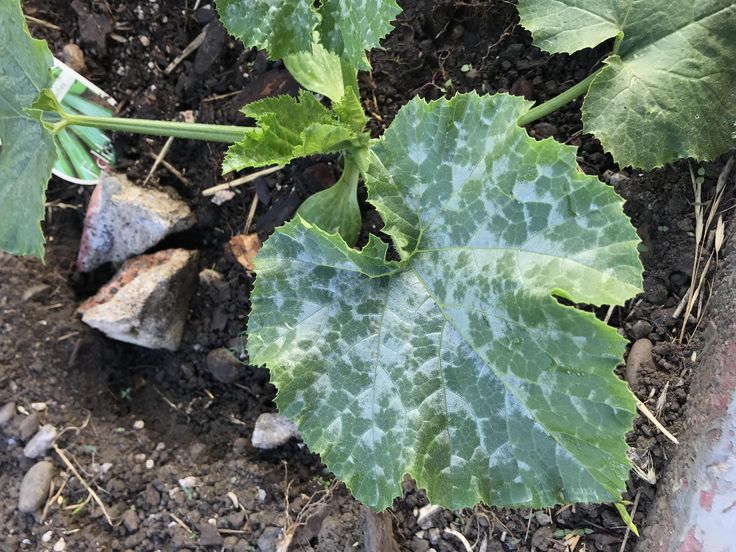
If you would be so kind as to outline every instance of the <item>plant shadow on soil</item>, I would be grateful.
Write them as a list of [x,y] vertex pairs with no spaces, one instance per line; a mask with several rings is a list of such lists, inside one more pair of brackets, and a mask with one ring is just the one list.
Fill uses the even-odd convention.
[[[48,249],[46,263],[2,255],[0,266],[0,404],[13,400],[29,409],[32,402],[46,402],[41,419],[66,430],[59,442],[76,461],[117,519],[131,509],[137,523],[109,526],[92,502],[76,513],[65,505],[81,503],[88,494],[76,478],[67,479],[62,503],[51,505],[43,523],[16,510],[20,479],[32,464],[8,438],[0,443],[0,534],[6,535],[1,550],[46,550],[62,536],[69,550],[191,550],[207,548],[196,537],[211,517],[217,520],[227,550],[255,550],[265,529],[285,525],[285,493],[293,518],[304,498],[321,489],[327,473],[317,457],[296,441],[267,454],[252,447],[249,438],[258,414],[276,409],[266,370],[244,365],[237,384],[218,384],[206,370],[205,355],[214,347],[233,346],[246,324],[251,277],[223,249],[229,237],[242,232],[253,197],[258,197],[254,228],[264,238],[291,215],[306,196],[335,182],[334,158],[304,159],[237,192],[235,198],[218,208],[201,195],[200,191],[219,182],[223,146],[176,140],[166,159],[187,178],[187,185],[160,168],[153,185],[175,189],[198,214],[198,227],[161,245],[200,249],[200,269],[212,268],[224,275],[223,285],[198,287],[181,349],[177,353],[155,352],[110,340],[80,323],[74,309],[110,277],[114,267],[105,267],[85,276],[74,271],[74,263],[86,204],[92,190],[52,179],[48,195]],[[210,31],[204,46],[167,76],[163,70],[208,24],[217,29],[209,2],[201,2],[197,12],[174,0],[135,4],[118,0],[73,2],[29,0],[23,3],[26,13],[60,28],[30,24],[33,35],[47,39],[56,55],[68,41],[78,43],[85,53],[88,76],[120,100],[124,116],[176,118],[182,110],[197,110],[199,122],[244,123],[238,107],[270,93],[294,93],[297,87],[280,64],[241,46],[218,31]],[[416,94],[432,99],[459,91],[509,91],[537,101],[550,99],[591,72],[605,55],[605,47],[553,58],[532,47],[527,33],[518,27],[513,6],[503,1],[405,1],[394,32],[372,56],[373,73],[361,75],[364,102],[376,134],[388,125],[400,106]],[[691,351],[675,344],[672,337],[680,325],[670,316],[690,282],[694,223],[691,186],[686,162],[647,175],[631,174],[616,186],[644,243],[645,293],[613,312],[611,323],[633,342],[636,322],[645,321],[655,348],[656,369],[641,374],[636,394],[653,406],[667,382],[670,388],[659,419],[676,433],[687,394]],[[565,540],[554,531],[585,530],[587,550],[618,551],[626,529],[611,505],[576,505],[539,513],[480,507],[456,512],[444,511],[433,530],[419,531],[414,512],[428,501],[408,480],[392,511],[396,537],[404,550],[462,551],[461,542],[441,530],[455,527],[472,543],[485,541],[491,551],[565,550]],[[540,138],[551,136],[578,147],[580,168],[597,176],[617,168],[592,137],[581,134],[579,101],[530,127],[530,135]],[[322,551],[362,549],[360,506],[344,489],[336,491],[320,531],[300,549]],[[116,146],[121,169],[134,179],[143,180],[164,139],[117,135]],[[671,450],[668,441],[641,416],[628,440],[660,473]],[[633,475],[625,499],[641,494],[635,522],[641,527],[655,488]],[[382,225],[363,200],[364,224],[362,239]],[[192,491],[183,492],[176,481],[193,475],[200,481]],[[99,42],[99,20],[110,22],[111,32]],[[236,493],[243,510],[234,509],[228,491]],[[708,166],[707,183],[714,181],[718,165]],[[40,285],[28,300],[23,294]],[[53,532],[47,544],[41,536]]]

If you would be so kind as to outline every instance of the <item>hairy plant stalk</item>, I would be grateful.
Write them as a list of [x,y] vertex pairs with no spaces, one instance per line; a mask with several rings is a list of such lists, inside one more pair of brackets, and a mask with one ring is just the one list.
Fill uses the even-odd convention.
[[552,113],[582,95],[586,93],[592,82],[603,68],[596,71],[572,87],[553,98],[541,104],[534,107],[517,119],[518,126],[524,126],[544,117]]
[[81,126],[97,128],[107,130],[150,135],[219,142],[232,144],[242,140],[248,127],[224,125],[164,121],[141,119],[132,119],[113,117],[97,117],[67,114],[62,114],[64,126]]

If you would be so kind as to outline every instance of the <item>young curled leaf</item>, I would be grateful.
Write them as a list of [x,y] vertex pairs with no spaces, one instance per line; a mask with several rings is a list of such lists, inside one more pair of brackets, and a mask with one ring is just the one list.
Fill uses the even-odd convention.
[[503,506],[547,507],[560,502],[618,501],[629,472],[625,438],[635,414],[634,397],[612,371],[622,357],[626,341],[591,314],[559,303],[555,296],[582,303],[621,304],[642,289],[636,233],[623,212],[622,201],[611,188],[577,170],[574,149],[550,140],[534,141],[515,123],[530,103],[517,97],[468,94],[428,103],[416,98],[402,109],[375,149],[380,174],[369,180],[369,200],[379,207],[387,234],[401,243],[401,262],[385,262],[387,246],[374,237],[361,253],[299,217],[270,236],[256,260],[257,275],[249,321],[250,362],[267,365],[277,389],[279,410],[297,422],[304,440],[361,501],[377,509],[386,508],[400,492],[404,473],[414,477],[433,503],[455,508],[483,502]]
[[281,96],[274,98],[267,98],[248,105],[242,110],[244,114],[255,119],[258,127],[246,129],[244,139],[230,147],[223,163],[223,173],[250,167],[259,167],[269,165],[285,165],[295,158],[324,153],[338,152],[348,146],[352,140],[357,139],[361,135],[348,125],[340,121],[337,115],[327,108],[310,92],[302,91],[298,100],[289,96]]

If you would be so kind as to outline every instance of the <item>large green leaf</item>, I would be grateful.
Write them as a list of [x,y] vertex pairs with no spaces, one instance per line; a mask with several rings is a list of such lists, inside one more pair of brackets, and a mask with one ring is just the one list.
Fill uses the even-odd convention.
[[52,137],[39,122],[29,117],[25,109],[31,107],[42,89],[50,85],[51,54],[43,41],[35,40],[30,37],[18,0],[0,0],[0,109],[0,249],[16,254],[43,256],[44,240],[40,222],[44,217],[45,192],[55,158],[55,151]]
[[593,82],[583,104],[584,129],[596,135],[619,164],[651,169],[684,157],[711,159],[736,146],[736,4],[731,0],[608,0],[597,2],[582,0],[519,0],[522,25],[531,31],[538,46],[552,52],[571,52],[596,45],[623,32],[623,38],[618,55],[609,58],[604,69]]
[[370,69],[370,65],[366,56],[365,51],[379,46],[381,39],[391,32],[392,28],[391,21],[402,11],[395,0],[324,0],[320,12],[322,19],[319,27],[324,43],[329,50],[338,54],[360,69]]
[[283,165],[296,158],[321,153],[337,152],[345,147],[359,135],[349,124],[341,122],[336,114],[321,104],[311,92],[302,91],[298,100],[288,96],[282,96],[260,100],[247,105],[243,110],[244,115],[255,119],[258,126],[247,130],[244,140],[230,147],[223,163],[223,171],[228,172],[249,167],[258,167],[268,165]]
[[319,19],[314,9],[312,0],[217,0],[217,10],[222,21],[230,32],[248,47],[255,47],[266,50],[272,58],[277,59],[303,51],[311,51],[312,36]]
[[249,47],[255,47],[266,50],[272,58],[276,59],[304,52],[311,52],[313,31],[318,30],[326,49],[338,55],[353,66],[362,69],[370,69],[365,51],[379,46],[380,40],[392,30],[391,22],[401,10],[395,0],[323,0],[318,10],[313,0],[217,0],[218,11],[223,22],[231,33]]
[[386,246],[373,239],[362,253],[349,249],[337,235],[330,235],[298,218],[275,232],[259,253],[249,326],[250,361],[270,367],[280,410],[297,421],[305,441],[363,502],[377,508],[387,507],[400,492],[403,473],[410,473],[435,503],[459,508],[482,502],[503,505],[542,507],[561,502],[618,500],[629,470],[624,435],[630,429],[635,407],[632,395],[612,371],[623,355],[625,340],[590,314],[559,303],[554,295],[581,303],[620,304],[641,290],[636,234],[622,211],[622,200],[606,185],[577,171],[573,149],[550,140],[536,142],[514,123],[530,103],[512,96],[480,97],[472,93],[428,104],[417,98],[402,109],[374,151],[383,167],[369,182],[369,200],[380,206],[388,234],[401,243],[401,262],[385,263]]

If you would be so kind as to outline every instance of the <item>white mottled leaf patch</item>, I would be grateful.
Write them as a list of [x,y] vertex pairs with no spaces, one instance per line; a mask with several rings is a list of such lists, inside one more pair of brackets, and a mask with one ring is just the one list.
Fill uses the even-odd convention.
[[386,508],[401,492],[402,475],[409,472],[434,502],[450,507],[466,507],[481,502],[507,506],[543,507],[562,502],[595,502],[619,500],[629,470],[624,435],[630,429],[636,404],[625,384],[612,373],[624,350],[624,339],[589,313],[559,304],[554,295],[579,303],[620,304],[641,290],[636,234],[622,210],[622,201],[608,186],[576,170],[574,149],[549,140],[536,142],[514,123],[530,104],[519,97],[468,94],[427,104],[417,98],[404,107],[377,146],[368,184],[370,200],[377,206],[402,259],[386,263],[386,245],[373,238],[361,253],[298,218],[275,232],[259,253],[249,326],[250,362],[267,365],[279,390],[277,401],[282,413],[297,421],[305,441],[350,488],[358,499],[376,508]]

